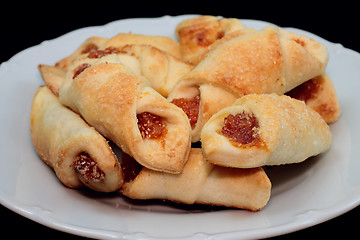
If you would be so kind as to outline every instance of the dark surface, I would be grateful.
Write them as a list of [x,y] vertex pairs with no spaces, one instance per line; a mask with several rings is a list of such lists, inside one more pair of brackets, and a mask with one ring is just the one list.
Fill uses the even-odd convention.
[[[59,2],[52,2],[47,4],[34,6],[34,4],[8,2],[2,9],[1,26],[0,63],[5,61],[18,52],[46,40],[52,39],[79,28],[96,25],[102,25],[118,19],[141,17],[159,17],[165,15],[198,14],[221,15],[227,17],[233,17],[243,19],[256,19],[271,22],[280,26],[299,28],[313,33],[333,42],[340,43],[346,47],[360,52],[358,27],[360,14],[356,2],[349,4],[343,1],[332,3],[328,2],[325,6],[316,2],[288,1],[282,4],[276,4],[269,1],[265,4],[255,1],[251,4],[244,4],[241,0],[237,5],[233,2],[219,1],[213,3],[205,2],[197,4],[181,1],[172,1],[168,3],[157,4],[149,1],[145,3],[133,1],[134,5],[126,4],[120,0],[117,4],[102,1],[98,3],[78,2],[84,5],[78,8],[75,1],[71,3]],[[360,214],[360,206],[349,212],[327,222],[293,233],[277,237],[277,239],[292,239],[296,237],[305,238],[319,236],[323,239],[330,237],[358,237],[357,218]],[[51,229],[27,219],[1,206],[0,207],[2,222],[2,236],[20,237],[24,235],[42,238],[58,237],[68,239],[83,239],[76,236]]]

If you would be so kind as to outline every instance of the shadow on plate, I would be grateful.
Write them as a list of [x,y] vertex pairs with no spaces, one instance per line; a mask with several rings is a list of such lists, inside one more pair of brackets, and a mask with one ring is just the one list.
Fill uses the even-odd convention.
[[268,176],[272,184],[272,196],[282,193],[290,189],[295,187],[308,179],[313,174],[315,165],[316,165],[322,160],[323,156],[322,154],[315,156],[311,157],[300,163],[275,166],[269,166],[263,167]]
[[[110,193],[104,193],[96,192],[90,189],[84,188],[77,191],[84,196],[93,199],[98,202],[109,206],[116,209],[131,210],[164,213],[199,213],[217,211],[228,209],[234,209],[225,207],[196,204],[191,205],[169,201],[156,199],[152,200],[139,200],[131,199],[123,195],[118,191]],[[300,163],[275,166],[266,166],[264,168],[272,184],[272,196],[280,194],[293,188],[300,184],[313,174],[314,166],[322,159],[322,154],[310,158]]]
[[191,205],[180,203],[164,200],[155,199],[147,200],[138,200],[129,198],[123,195],[119,192],[106,193],[96,192],[92,190],[87,188],[82,189],[78,190],[79,194],[92,199],[100,203],[105,204],[113,208],[118,209],[145,211],[149,212],[170,213],[197,213],[217,211],[228,209],[232,209],[226,207],[206,205],[196,204]]

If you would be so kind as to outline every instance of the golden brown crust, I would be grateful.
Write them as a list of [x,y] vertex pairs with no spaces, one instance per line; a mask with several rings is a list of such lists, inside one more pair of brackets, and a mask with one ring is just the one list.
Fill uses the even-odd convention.
[[197,203],[220,206],[234,207],[256,211],[264,207],[270,198],[271,184],[263,169],[259,168],[253,169],[236,169],[219,167],[206,162],[202,155],[201,150],[192,148],[190,153],[189,158],[182,172],[177,175],[157,172],[144,168],[141,171],[133,181],[124,184],[121,191],[125,196],[136,199],[162,199],[189,204]]
[[[309,157],[325,151],[330,147],[331,139],[331,133],[328,126],[320,116],[320,115],[304,104],[304,102],[293,99],[287,96],[280,96],[273,94],[250,94],[239,99],[231,106],[223,109],[216,114],[207,122],[202,130],[201,135],[202,146],[204,154],[207,160],[217,165],[244,168],[249,168],[267,165],[275,165],[302,162]],[[225,136],[221,131],[224,125],[224,119],[231,114],[237,114],[243,112],[254,115],[259,123],[258,134],[262,143],[250,147],[232,144],[232,140]]]
[[[99,191],[108,192],[118,190],[123,182],[121,169],[116,157],[105,139],[96,131],[85,123],[85,121],[78,115],[60,104],[58,100],[47,87],[40,87],[34,97],[31,112],[31,134],[34,147],[43,161],[53,168],[60,181],[65,185],[72,188],[77,188],[82,186],[83,184],[90,188]],[[80,153],[86,153],[96,165],[96,168],[103,173],[101,178],[88,178],[89,174],[94,174],[91,172],[86,172],[79,173],[75,168],[74,163]]]

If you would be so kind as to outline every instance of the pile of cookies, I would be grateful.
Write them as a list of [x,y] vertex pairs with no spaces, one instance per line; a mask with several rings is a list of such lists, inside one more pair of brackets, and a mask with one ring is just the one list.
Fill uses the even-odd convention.
[[[34,97],[31,112],[31,133],[33,144],[41,159],[52,168],[61,182],[69,188],[87,187],[100,192],[120,191],[125,196],[136,199],[162,199],[189,204],[197,203],[233,207],[256,211],[266,206],[271,194],[271,183],[262,166],[297,163],[325,151],[330,147],[331,135],[328,125],[338,119],[340,111],[334,86],[325,71],[329,56],[325,46],[314,40],[271,25],[260,30],[248,28],[237,19],[202,16],[185,20],[178,24],[175,30],[178,42],[168,37],[121,33],[111,38],[91,37],[78,47],[75,52],[52,66],[41,64],[39,69],[45,85],[39,87]],[[123,152],[122,156],[116,156],[109,145],[108,140],[114,142]],[[192,147],[194,143],[201,141],[201,148]]]

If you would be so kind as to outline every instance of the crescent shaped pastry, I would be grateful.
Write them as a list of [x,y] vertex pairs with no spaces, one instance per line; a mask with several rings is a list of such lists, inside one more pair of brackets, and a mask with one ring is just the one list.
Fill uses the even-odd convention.
[[179,40],[180,44],[181,54],[183,59],[193,64],[198,64],[209,50],[212,44],[220,39],[222,39],[230,34],[234,32],[243,31],[242,34],[248,31],[242,23],[238,19],[232,18],[219,18],[212,16],[206,15],[185,20],[178,24],[175,30],[176,35]]
[[125,182],[120,190],[125,196],[136,199],[162,199],[189,204],[197,203],[202,204],[232,207],[245,209],[253,211],[259,210],[265,206],[270,198],[271,190],[271,182],[262,168],[246,169],[239,169],[220,167],[207,162],[203,157],[200,149],[193,148],[190,153],[189,158],[183,170],[180,174],[176,174],[163,173],[144,168],[138,167],[134,161],[127,157],[123,157],[121,166],[125,174]]
[[241,168],[250,168],[268,165],[276,165],[293,163],[297,163],[303,161],[309,157],[319,154],[325,151],[330,147],[331,139],[331,133],[328,126],[318,113],[313,110],[303,102],[284,95],[280,96],[273,94],[250,94],[239,99],[231,106],[223,109],[211,117],[202,130],[201,135],[201,139],[203,152],[207,160],[212,163],[217,165]]
[[324,74],[316,77],[305,82],[297,87],[286,93],[286,94],[293,98],[304,101],[306,104],[320,114],[321,117],[329,124],[335,122],[339,117],[341,112],[339,103],[335,88],[331,80],[325,72]]
[[174,173],[180,173],[187,159],[191,143],[190,136],[190,128],[188,118],[182,110],[169,102],[152,88],[146,79],[135,74],[124,65],[120,63],[119,57],[114,53],[98,59],[82,59],[74,69],[69,72],[60,90],[59,98],[62,103],[80,114],[90,125],[94,127],[104,136],[116,143],[123,151],[132,156],[141,164],[151,169]]
[[[273,26],[269,26],[263,29],[246,34],[224,42],[211,51],[193,70],[180,79],[178,83],[170,93],[168,99],[173,102],[177,99],[191,100],[198,96],[199,104],[197,122],[193,127],[192,136],[194,141],[198,141],[201,129],[210,116],[226,106],[235,99],[247,94],[256,93],[276,93],[281,95],[308,80],[324,73],[325,68],[328,60],[328,54],[325,46],[307,37],[295,34]],[[218,94],[210,94],[202,92],[202,85],[208,85],[212,92],[218,92]],[[210,102],[216,102],[216,104],[207,104]],[[205,98],[210,96],[211,99]]]
[[34,147],[43,161],[53,168],[60,181],[65,185],[71,188],[78,188],[84,185],[94,190],[104,192],[110,192],[119,189],[123,182],[122,172],[118,161],[107,142],[95,129],[91,127],[77,114],[60,104],[57,98],[47,87],[44,86],[39,88],[34,97],[31,110],[31,135]]

